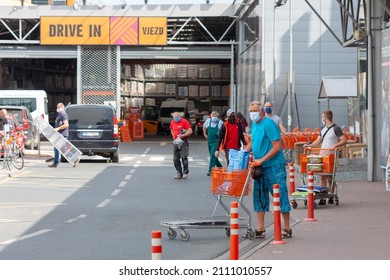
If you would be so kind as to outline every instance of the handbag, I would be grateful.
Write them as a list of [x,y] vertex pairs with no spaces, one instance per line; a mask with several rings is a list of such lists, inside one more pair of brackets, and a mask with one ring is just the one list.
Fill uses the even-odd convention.
[[263,170],[261,165],[259,166],[251,167],[251,175],[252,179],[256,179],[254,180],[260,179],[263,175]]

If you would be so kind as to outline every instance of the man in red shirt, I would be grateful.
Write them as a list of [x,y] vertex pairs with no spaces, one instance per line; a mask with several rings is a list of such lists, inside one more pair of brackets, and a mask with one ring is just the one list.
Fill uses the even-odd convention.
[[174,112],[172,116],[173,116],[173,120],[171,121],[170,126],[171,134],[173,138],[173,158],[174,166],[178,174],[173,179],[187,179],[189,171],[188,166],[189,145],[188,138],[193,133],[190,123],[185,119],[181,117],[179,112]]
[[216,153],[215,151],[215,155],[218,159],[220,149],[224,149],[227,162],[229,166],[229,150],[231,149],[239,151],[241,147],[241,142],[246,145],[244,134],[242,130],[242,126],[241,126],[236,118],[235,113],[233,109],[228,109],[227,114],[228,120],[225,122],[220,131],[218,143]]

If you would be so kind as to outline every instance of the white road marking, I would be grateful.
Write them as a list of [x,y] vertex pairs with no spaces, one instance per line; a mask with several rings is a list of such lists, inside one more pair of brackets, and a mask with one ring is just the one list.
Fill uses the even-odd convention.
[[128,183],[126,181],[122,181],[118,186],[119,187],[123,187]]
[[37,232],[26,235],[13,239],[0,243],[2,245],[8,245],[14,243],[18,241],[21,241],[30,238],[35,237],[42,234],[52,231],[54,229],[43,229],[45,230],[37,231]]
[[106,199],[98,205],[95,207],[99,208],[103,208],[109,204],[112,200],[113,199]]
[[131,169],[129,172],[130,174],[134,174],[136,170],[135,169]]
[[163,156],[159,156],[161,157],[153,156],[155,157],[151,157],[150,156],[149,161],[164,161],[165,159],[165,157]]
[[128,156],[123,156],[125,157],[121,157],[120,160],[123,161],[130,161],[134,159],[134,157]]
[[124,179],[125,180],[130,180],[132,176],[133,175],[126,175]]
[[117,196],[121,191],[121,189],[117,189],[112,192],[111,196]]
[[141,157],[146,157],[146,154],[142,154]]
[[0,223],[8,223],[19,222],[19,220],[4,219],[0,219]]
[[70,219],[67,221],[65,222],[68,223],[72,223],[78,221],[78,220],[86,218],[87,216],[86,214],[82,214],[74,218]]

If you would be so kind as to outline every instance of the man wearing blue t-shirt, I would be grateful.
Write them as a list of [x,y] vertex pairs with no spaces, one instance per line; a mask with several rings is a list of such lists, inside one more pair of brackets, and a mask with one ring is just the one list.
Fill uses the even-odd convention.
[[275,122],[271,119],[265,117],[265,113],[263,105],[259,101],[254,101],[250,103],[249,109],[250,117],[252,121],[251,134],[251,141],[245,150],[249,151],[252,150],[254,159],[250,166],[262,166],[263,170],[263,174],[262,178],[254,180],[253,200],[254,210],[257,214],[258,223],[255,232],[257,238],[265,238],[265,223],[264,225],[265,212],[269,210],[269,193],[273,194],[273,184],[279,184],[280,199],[281,211],[284,222],[284,226],[282,232],[283,237],[288,238],[292,238],[292,231],[290,225],[290,213],[291,209],[288,194],[286,181],[287,177],[283,153],[281,148],[280,131]]

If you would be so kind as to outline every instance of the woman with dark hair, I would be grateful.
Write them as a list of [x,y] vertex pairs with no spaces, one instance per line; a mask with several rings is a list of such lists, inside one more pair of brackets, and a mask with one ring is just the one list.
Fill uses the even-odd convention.
[[236,116],[236,117],[242,128],[242,132],[245,133],[246,131],[246,127],[248,126],[248,122],[247,121],[241,112],[238,112]]

